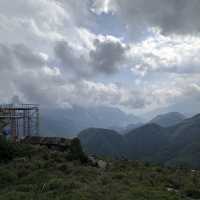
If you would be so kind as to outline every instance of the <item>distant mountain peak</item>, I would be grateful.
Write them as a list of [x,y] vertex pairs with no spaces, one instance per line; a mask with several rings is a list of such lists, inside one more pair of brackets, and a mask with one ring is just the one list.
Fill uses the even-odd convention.
[[182,122],[182,121],[186,119],[186,117],[182,114],[178,112],[171,112],[169,113],[161,114],[152,119],[150,122],[151,123],[157,124],[163,127],[168,127],[173,126],[177,124]]
[[106,128],[119,126],[120,127],[124,127],[131,123],[139,123],[141,119],[137,116],[128,114],[117,108],[111,107],[96,106],[92,107],[84,107],[74,106],[70,108],[48,110],[41,111],[42,120],[43,120],[41,129],[43,133],[47,135],[58,136],[74,136],[78,134],[82,130],[90,127],[101,128]]
[[[199,168],[200,166],[199,154],[200,144],[200,113],[191,118],[186,119],[175,125],[170,127],[163,127],[157,124],[153,123],[146,124],[138,128],[134,129],[123,135],[118,134],[114,131],[105,129],[88,129],[82,132],[79,137],[84,148],[87,153],[103,156],[114,157],[124,157],[129,159],[150,161],[154,163],[156,162],[161,163],[167,166],[182,166],[183,164],[187,166],[191,166],[195,168]],[[178,116],[180,120],[184,118],[182,114],[174,112],[165,115],[160,117],[166,119],[168,116],[170,120],[176,120],[172,117]],[[159,115],[156,119],[160,119]]]

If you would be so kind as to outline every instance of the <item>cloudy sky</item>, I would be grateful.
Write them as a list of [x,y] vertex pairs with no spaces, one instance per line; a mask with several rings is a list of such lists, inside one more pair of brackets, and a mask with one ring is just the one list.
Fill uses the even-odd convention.
[[[200,93],[200,0],[194,0],[63,0],[0,0],[0,102],[9,102],[13,98],[28,103],[38,103],[44,106],[50,106],[69,107],[74,105],[83,106],[114,106],[130,112],[143,113],[151,110],[169,107],[187,107],[189,111],[200,111],[199,105]],[[192,102],[189,107],[187,102]]]

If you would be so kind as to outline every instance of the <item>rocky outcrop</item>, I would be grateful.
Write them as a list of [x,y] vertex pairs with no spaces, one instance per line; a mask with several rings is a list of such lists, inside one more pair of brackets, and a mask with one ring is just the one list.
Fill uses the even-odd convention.
[[98,159],[94,156],[90,156],[88,157],[83,153],[79,138],[70,139],[55,137],[48,137],[32,136],[28,136],[21,140],[21,143],[35,145],[45,146],[49,148],[50,150],[66,152],[66,154],[69,160],[80,160],[85,163],[87,163],[92,166],[97,167],[101,169],[106,169],[108,165],[108,163],[100,159]]
[[48,137],[32,136],[28,136],[21,140],[22,144],[23,143],[35,145],[47,146],[50,149],[62,151],[64,151],[69,148],[70,148],[71,144],[74,139],[70,139],[55,137]]
[[107,162],[102,160],[98,160],[95,156],[89,156],[88,159],[89,164],[92,166],[97,167],[101,169],[105,169],[104,170],[108,167],[108,163]]
[[68,160],[79,160],[84,163],[88,161],[88,159],[86,155],[84,153],[81,146],[80,141],[78,138],[70,139],[55,137],[48,137],[32,136],[28,136],[26,137],[20,141],[21,143],[34,145],[45,146],[54,151],[61,151],[66,153],[66,156]]

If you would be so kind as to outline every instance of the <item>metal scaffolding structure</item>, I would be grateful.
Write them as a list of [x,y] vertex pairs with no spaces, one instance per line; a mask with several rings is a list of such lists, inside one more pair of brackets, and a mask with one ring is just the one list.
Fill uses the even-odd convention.
[[12,139],[16,141],[18,139],[22,137],[29,136],[38,136],[39,134],[39,106],[35,104],[18,104],[20,105],[12,104],[3,104],[1,105],[0,106],[0,120],[2,120],[9,126]]

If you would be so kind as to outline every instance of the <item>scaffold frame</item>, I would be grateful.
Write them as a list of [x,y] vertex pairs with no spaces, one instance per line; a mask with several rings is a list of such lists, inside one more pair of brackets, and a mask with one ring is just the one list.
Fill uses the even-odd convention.
[[1,104],[0,107],[0,120],[5,120],[10,127],[10,134],[13,140],[15,140],[28,136],[38,136],[39,134],[39,105],[35,104]]

